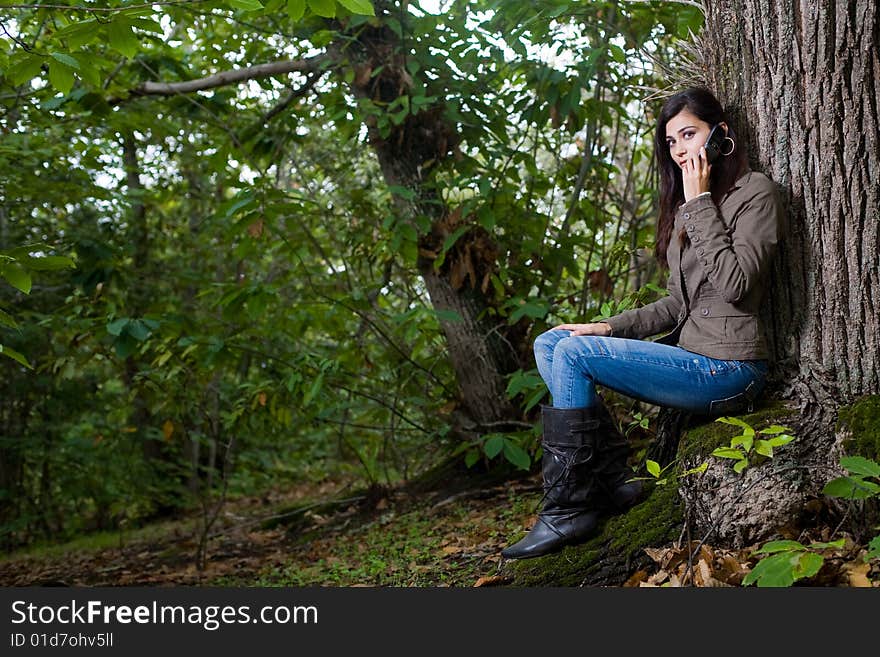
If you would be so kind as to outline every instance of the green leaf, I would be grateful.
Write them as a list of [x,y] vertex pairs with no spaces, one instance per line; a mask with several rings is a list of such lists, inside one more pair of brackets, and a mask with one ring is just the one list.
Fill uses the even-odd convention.
[[845,545],[845,539],[840,539],[836,541],[826,542],[814,542],[809,545],[809,549],[813,550],[832,549],[842,549]]
[[796,563],[793,572],[795,580],[813,576],[818,573],[824,563],[824,558],[819,554],[812,552],[804,552],[800,557]]
[[466,452],[465,457],[465,463],[466,467],[471,468],[479,459],[479,453],[476,449],[471,449]]
[[741,473],[748,465],[748,459],[743,459],[734,464],[733,468],[736,473]]
[[758,454],[771,458],[773,455],[773,449],[769,442],[764,440],[758,440],[756,445],[755,450]]
[[880,534],[872,539],[868,545],[869,549],[868,553],[865,558],[866,560],[874,558],[880,558]]
[[336,4],[335,0],[308,0],[308,5],[316,15],[328,18],[334,18],[336,14]]
[[771,554],[784,551],[802,551],[806,549],[806,547],[797,541],[789,540],[775,540],[767,543],[760,547],[756,552],[757,553]]
[[306,0],[287,0],[286,12],[293,21],[298,21],[303,18],[306,6]]
[[114,321],[106,326],[106,329],[109,334],[115,336],[120,336],[123,330],[130,321],[128,318],[122,318]]
[[833,497],[856,500],[869,498],[880,493],[880,486],[857,476],[855,477],[842,477],[829,481],[823,488],[823,494]]
[[49,64],[48,78],[51,85],[57,90],[63,94],[68,94],[72,88],[74,83],[74,78],[73,71],[67,66],[57,61],[51,61]]
[[712,455],[721,458],[735,459],[739,460],[744,458],[745,454],[741,450],[729,447],[720,447],[713,450]]
[[63,269],[69,267],[76,267],[75,263],[71,258],[63,256],[40,256],[36,257],[28,257],[26,261],[28,269],[36,271],[49,271]]
[[24,356],[15,350],[4,345],[0,343],[0,354],[10,358],[18,362],[29,369],[33,369]]
[[755,432],[753,428],[745,422],[735,417],[726,417],[718,417],[715,421],[742,427],[744,435],[754,435]]
[[523,410],[527,412],[542,400],[547,393],[546,387],[541,387],[532,394],[529,398]]
[[646,460],[646,469],[652,476],[656,478],[660,476],[661,469],[658,463],[652,460]]
[[769,439],[763,442],[767,442],[770,446],[775,447],[781,446],[792,442],[795,438],[794,436],[786,434],[781,434]]
[[142,320],[137,319],[129,321],[126,327],[126,332],[137,340],[141,342],[145,340],[151,335],[151,331],[147,325]]
[[78,60],[68,54],[59,52],[54,52],[50,54],[53,59],[67,67],[74,70],[78,70],[80,67]]
[[0,310],[0,324],[9,328],[17,329],[19,325],[15,322],[14,318],[1,309]]
[[375,12],[371,3],[367,0],[338,0],[340,4],[354,14],[363,15],[375,16]]
[[227,3],[230,7],[247,11],[255,11],[263,9],[262,3],[257,0],[227,0]]
[[117,338],[114,342],[115,351],[118,357],[122,359],[126,359],[136,350],[138,343],[134,338],[126,333],[124,333]]
[[730,444],[731,447],[736,447],[741,445],[747,454],[752,449],[754,440],[754,435],[742,434],[731,439]]
[[778,425],[772,425],[768,427],[759,431],[758,433],[768,435],[772,435],[789,432],[792,429]]
[[303,399],[301,404],[304,406],[308,405],[317,394],[322,386],[324,377],[324,372],[321,372],[315,379]]
[[744,587],[756,582],[759,587],[789,587],[794,583],[795,577],[793,573],[795,562],[799,560],[800,553],[788,552],[767,557],[759,562],[744,578],[742,583]]
[[499,434],[494,434],[486,440],[483,446],[483,449],[486,455],[491,459],[498,455],[504,447],[504,437]]
[[505,440],[503,450],[504,455],[507,460],[514,465],[523,470],[528,470],[531,464],[531,460],[527,452],[511,440]]
[[32,280],[29,272],[14,262],[0,263],[0,278],[4,279],[11,285],[25,294],[29,294],[32,286]]
[[840,463],[849,473],[860,475],[880,478],[880,464],[874,461],[861,456],[845,456],[840,459]]
[[108,38],[110,46],[128,58],[132,58],[137,54],[139,47],[139,40],[135,35],[129,22],[121,18],[117,17],[107,26]]
[[16,62],[7,70],[6,75],[13,84],[17,86],[29,81],[37,77],[41,74],[41,70],[44,58],[37,55],[27,54],[19,59],[12,60]]

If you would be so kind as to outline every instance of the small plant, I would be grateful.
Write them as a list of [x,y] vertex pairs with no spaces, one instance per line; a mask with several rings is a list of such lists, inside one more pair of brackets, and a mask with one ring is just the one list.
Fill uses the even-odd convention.
[[[840,465],[850,473],[846,476],[834,479],[828,482],[823,489],[823,493],[830,496],[854,500],[862,500],[874,497],[880,496],[880,464],[872,460],[859,456],[845,456],[840,459]],[[868,543],[868,554],[864,557],[866,561],[873,558],[880,558],[880,534]]]
[[807,547],[797,541],[787,540],[770,541],[754,553],[770,555],[762,559],[743,579],[742,585],[746,586],[756,583],[758,587],[789,587],[796,581],[812,576],[818,573],[824,563],[824,556],[817,551],[844,547],[844,538],[830,543],[812,543]]
[[[773,425],[757,431],[750,425],[741,419],[734,417],[719,417],[714,421],[742,427],[742,434],[731,438],[729,446],[716,448],[711,455],[721,458],[732,459],[736,461],[733,467],[737,473],[741,473],[750,463],[750,459],[756,455],[772,458],[774,448],[779,447],[792,441],[796,438],[789,433],[792,429],[778,425]],[[762,438],[758,436],[773,436],[768,438]]]
[[[755,583],[760,587],[767,586],[787,587],[792,585],[795,581],[815,575],[824,564],[824,556],[818,551],[844,547],[844,538],[830,543],[815,543],[805,546],[798,542],[789,540],[771,541],[755,552],[771,555],[761,560],[743,580],[743,586]],[[860,456],[846,456],[841,458],[840,465],[847,470],[848,475],[831,480],[824,486],[823,493],[830,496],[854,500],[863,500],[880,495],[880,464]],[[880,558],[880,534],[869,542],[865,561],[875,558]]]
[[522,443],[532,438],[532,433],[528,431],[509,433],[494,433],[483,435],[477,443],[464,442],[453,452],[454,456],[464,453],[465,465],[469,468],[478,462],[483,455],[490,460],[501,455],[509,462],[521,469],[528,470],[532,462],[532,458],[524,448]]
[[625,436],[628,438],[633,429],[637,427],[644,429],[648,429],[649,425],[649,418],[645,416],[640,412],[636,412],[633,416],[634,419],[629,423],[625,431]]
[[667,466],[661,468],[659,464],[653,460],[647,459],[645,466],[650,477],[633,477],[627,481],[653,481],[656,485],[661,486],[671,482],[676,482],[684,477],[704,473],[708,466],[708,462],[705,462],[698,466],[678,474],[669,475],[665,474],[675,463],[675,461],[670,462]]
[[511,375],[508,384],[506,392],[509,399],[513,399],[518,395],[523,395],[525,402],[522,410],[526,413],[530,410],[544,398],[548,393],[546,385],[538,372],[537,367],[527,371],[519,370]]

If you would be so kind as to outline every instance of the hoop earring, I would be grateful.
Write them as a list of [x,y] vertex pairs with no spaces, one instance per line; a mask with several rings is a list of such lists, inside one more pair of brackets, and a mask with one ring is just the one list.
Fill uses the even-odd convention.
[[733,139],[728,136],[722,141],[730,141],[732,145],[730,150],[728,151],[730,152],[721,152],[722,157],[723,156],[729,156],[735,151],[736,145]]

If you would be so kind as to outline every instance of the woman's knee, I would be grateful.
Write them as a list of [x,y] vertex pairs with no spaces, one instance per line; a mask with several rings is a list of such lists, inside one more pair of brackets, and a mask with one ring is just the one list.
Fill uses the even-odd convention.
[[552,329],[543,333],[536,338],[533,345],[533,349],[536,357],[540,357],[551,358],[559,341],[565,339],[570,335],[570,331],[559,329]]

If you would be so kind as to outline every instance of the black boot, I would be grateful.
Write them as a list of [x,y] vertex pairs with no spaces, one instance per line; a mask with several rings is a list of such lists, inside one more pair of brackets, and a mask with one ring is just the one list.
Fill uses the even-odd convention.
[[566,409],[542,406],[544,452],[542,463],[545,504],[529,534],[517,543],[502,550],[502,557],[513,559],[536,557],[550,553],[566,545],[582,542],[595,533],[601,514],[620,512],[636,503],[642,494],[641,482],[626,482],[633,475],[626,462],[630,447],[602,402],[597,400],[597,406]]
[[503,558],[518,559],[542,556],[569,544],[580,542],[592,534],[598,525],[598,514],[591,506],[591,499],[596,489],[596,480],[591,467],[595,452],[595,439],[600,423],[593,415],[590,408],[559,408],[542,406],[543,440],[542,472],[544,492],[543,507],[533,528],[522,540],[502,550]]
[[627,482],[635,475],[626,462],[631,451],[628,440],[618,429],[615,421],[606,407],[601,401],[597,400],[596,406],[592,407],[595,419],[599,420],[599,436],[596,440],[596,454],[593,461],[593,470],[597,478],[597,484],[600,490],[597,502],[601,505],[603,511],[613,514],[622,512],[637,503],[645,490],[641,481]]

